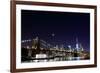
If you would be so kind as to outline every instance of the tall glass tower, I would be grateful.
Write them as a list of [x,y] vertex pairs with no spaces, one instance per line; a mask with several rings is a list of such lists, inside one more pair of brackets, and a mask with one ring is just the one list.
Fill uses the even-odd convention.
[[78,38],[76,38],[76,50],[79,51],[79,45]]

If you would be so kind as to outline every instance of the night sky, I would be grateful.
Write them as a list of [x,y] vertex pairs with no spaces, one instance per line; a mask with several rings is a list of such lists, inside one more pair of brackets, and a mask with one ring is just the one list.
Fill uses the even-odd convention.
[[89,51],[90,47],[90,14],[88,13],[77,13],[73,12],[75,13],[69,12],[56,12],[44,11],[40,11],[26,10],[22,10],[21,13],[21,39],[23,40],[28,39],[32,39],[36,37],[37,36],[41,39],[46,41],[47,42],[51,44],[56,44],[60,45],[63,44],[66,48],[66,46],[71,45],[73,47],[75,47],[76,42],[76,38],[78,38],[78,42],[82,44],[83,48]]

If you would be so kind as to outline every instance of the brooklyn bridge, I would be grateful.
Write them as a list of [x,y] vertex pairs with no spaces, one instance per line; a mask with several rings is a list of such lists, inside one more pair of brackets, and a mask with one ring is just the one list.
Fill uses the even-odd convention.
[[72,49],[71,45],[68,45],[67,49],[66,47],[65,49],[64,45],[59,45],[61,46],[57,45],[54,46],[41,39],[37,37],[35,39],[29,40],[22,40],[21,45],[21,62],[42,62],[47,61],[45,62],[54,61],[61,61],[76,60],[85,60],[90,58],[89,52],[85,51],[81,44],[78,43],[78,40],[75,45],[77,47],[73,48]]

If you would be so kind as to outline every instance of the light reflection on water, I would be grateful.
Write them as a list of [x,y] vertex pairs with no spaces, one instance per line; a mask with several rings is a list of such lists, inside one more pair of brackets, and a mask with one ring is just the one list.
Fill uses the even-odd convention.
[[53,61],[63,61],[74,60],[81,60],[81,57],[62,57],[60,58],[54,58]]
[[81,60],[83,58],[81,57],[62,57],[58,58],[59,57],[52,59],[39,60],[33,60],[33,62],[49,62],[62,61],[68,61],[77,60]]

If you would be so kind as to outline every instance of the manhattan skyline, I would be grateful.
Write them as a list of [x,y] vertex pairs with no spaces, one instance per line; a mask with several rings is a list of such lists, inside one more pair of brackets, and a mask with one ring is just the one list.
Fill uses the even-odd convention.
[[88,13],[78,13],[72,12],[74,13],[70,12],[56,12],[44,11],[40,11],[26,10],[22,10],[21,13],[21,34],[22,32],[21,37],[22,40],[35,38],[36,37],[38,36],[39,38],[44,40],[51,44],[59,44],[57,45],[62,44],[65,46],[72,45],[72,47],[75,47],[76,42],[76,38],[78,38],[78,41],[81,45],[82,43],[83,48],[89,51],[90,49],[90,14]]

